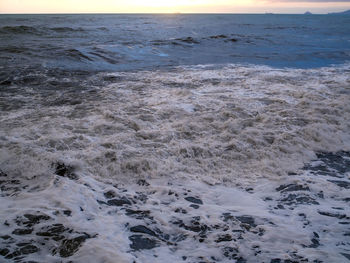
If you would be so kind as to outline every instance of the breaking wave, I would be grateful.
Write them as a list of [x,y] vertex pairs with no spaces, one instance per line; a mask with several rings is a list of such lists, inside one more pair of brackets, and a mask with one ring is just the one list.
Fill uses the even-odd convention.
[[[66,80],[65,90],[52,90],[48,98],[45,94],[46,90],[18,94],[2,104],[12,105],[25,102],[23,109],[13,112],[2,112],[2,152],[14,153],[16,167],[26,159],[24,166],[30,161],[35,168],[35,160],[49,164],[59,159],[64,161],[81,163],[82,173],[90,173],[98,177],[131,178],[167,176],[171,177],[200,178],[216,181],[240,182],[244,177],[246,184],[260,177],[274,177],[286,174],[302,167],[304,163],[315,157],[315,152],[349,150],[349,67],[302,70],[294,69],[276,69],[260,66],[232,66],[221,69],[195,68],[179,68],[175,71],[166,72],[162,71],[129,73],[99,73],[77,86],[104,84],[75,89],[78,82]],[[32,76],[28,80],[39,79],[43,76]],[[73,55],[80,54],[72,50]],[[48,85],[56,82],[51,80]]]

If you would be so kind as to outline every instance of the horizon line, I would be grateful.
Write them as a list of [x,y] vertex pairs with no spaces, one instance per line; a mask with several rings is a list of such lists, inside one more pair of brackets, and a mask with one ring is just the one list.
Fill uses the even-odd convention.
[[338,12],[318,13],[313,13],[307,10],[305,12],[301,13],[289,13],[267,12],[251,13],[247,13],[241,12],[243,13],[221,12],[119,12],[121,13],[115,12],[75,12],[57,13],[53,12],[33,13],[1,13],[0,11],[0,15],[86,15],[93,14],[97,15],[101,14],[102,15],[193,15],[197,14],[199,15],[203,14],[210,15],[210,14],[215,15],[232,15],[237,14],[252,15],[256,15],[260,14],[265,15],[267,14],[272,15],[272,14],[277,15],[304,15],[307,13],[313,15],[325,15],[345,12],[343,11]]

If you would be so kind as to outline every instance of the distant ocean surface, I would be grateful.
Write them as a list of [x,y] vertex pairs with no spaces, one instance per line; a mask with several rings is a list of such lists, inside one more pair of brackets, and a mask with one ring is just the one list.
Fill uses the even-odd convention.
[[58,68],[86,70],[131,70],[169,67],[181,65],[239,63],[250,63],[284,67],[307,68],[343,63],[350,60],[350,17],[345,15],[287,15],[269,14],[247,15],[243,14],[223,15],[177,15],[148,15],[0,15],[0,64],[12,68],[24,67],[28,68]]
[[314,15],[0,15],[0,262],[149,263],[254,263],[349,262],[350,252],[350,16]]

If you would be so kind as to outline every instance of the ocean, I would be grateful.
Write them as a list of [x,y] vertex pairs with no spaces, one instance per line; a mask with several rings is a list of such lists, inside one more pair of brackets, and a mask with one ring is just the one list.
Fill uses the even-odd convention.
[[282,15],[276,14],[246,15],[198,14],[82,15],[0,15],[0,262],[109,262],[113,263],[182,262],[265,262],[270,263],[311,262],[348,262],[350,258],[350,15]]

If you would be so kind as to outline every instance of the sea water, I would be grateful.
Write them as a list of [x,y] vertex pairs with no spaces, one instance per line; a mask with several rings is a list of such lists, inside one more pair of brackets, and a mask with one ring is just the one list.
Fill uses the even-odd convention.
[[350,163],[350,17],[326,15],[0,15],[0,181],[1,192],[0,213],[0,259],[5,262],[291,262],[346,262],[350,257],[349,223]]

